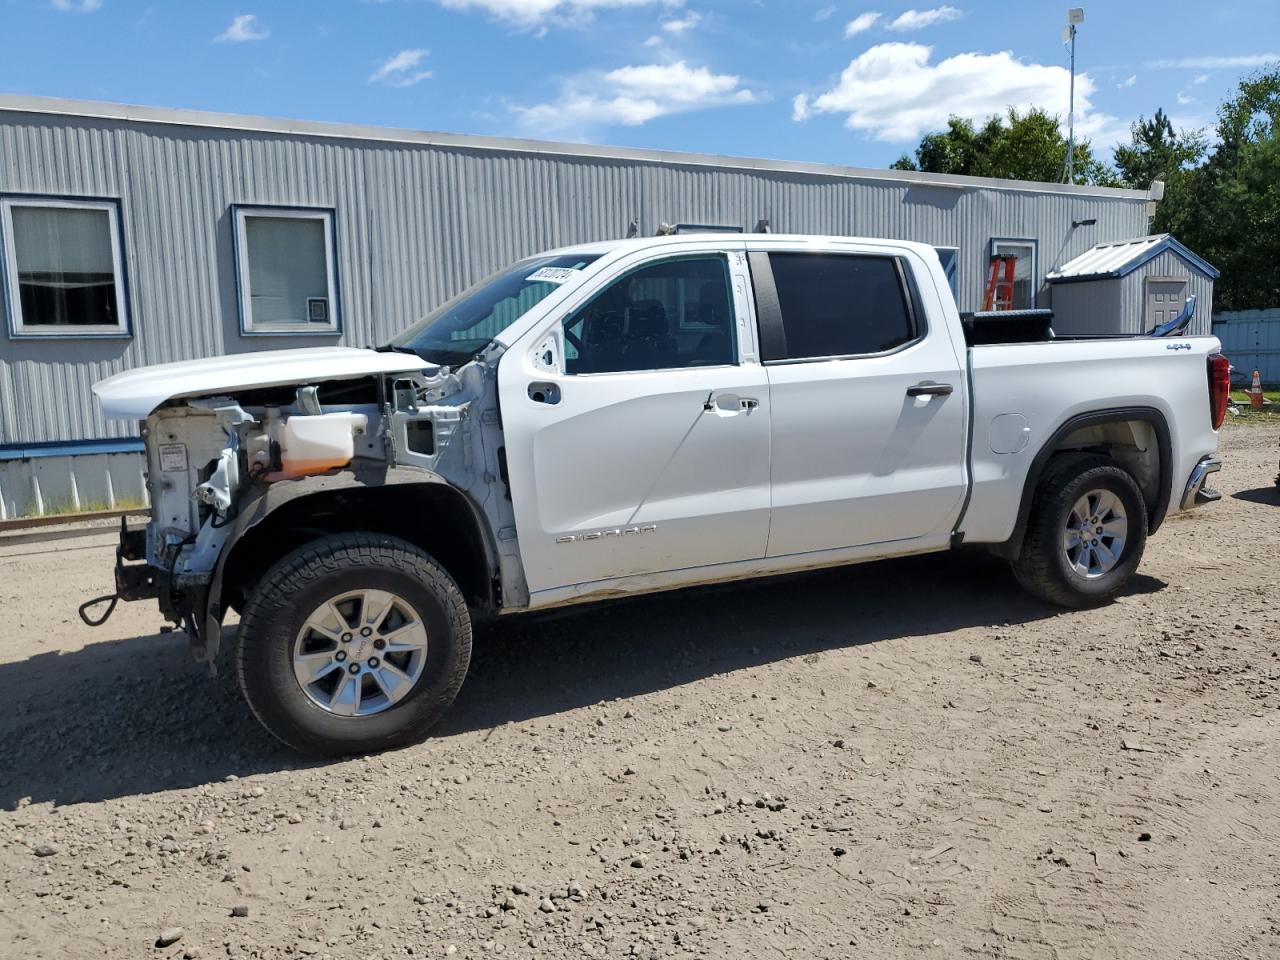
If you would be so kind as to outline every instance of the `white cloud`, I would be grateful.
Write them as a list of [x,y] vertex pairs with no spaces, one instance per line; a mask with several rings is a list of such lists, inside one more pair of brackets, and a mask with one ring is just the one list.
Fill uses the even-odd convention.
[[962,11],[949,5],[921,11],[911,9],[898,16],[887,25],[890,30],[903,32],[920,30],[938,23],[956,20],[963,16]]
[[1124,89],[1133,87],[1137,82],[1137,74],[1132,74],[1121,82],[1117,84],[1117,89]]
[[369,83],[380,83],[399,88],[409,87],[432,76],[432,71],[419,69],[421,63],[429,54],[428,49],[406,49],[394,55],[378,67],[368,78]]
[[246,42],[266,39],[270,34],[269,30],[261,26],[255,14],[244,14],[235,16],[231,23],[224,32],[216,36],[214,40],[220,42]]
[[[1022,62],[1007,51],[993,54],[962,53],[931,64],[932,47],[914,43],[893,42],[875,45],[850,62],[833,88],[813,98],[801,95],[793,103],[793,119],[799,121],[818,114],[844,114],[846,127],[888,142],[915,142],[923,133],[944,128],[952,114],[979,122],[993,115],[1002,115],[1011,106],[1024,110],[1035,106],[1067,119],[1069,75],[1064,67]],[[1127,129],[1116,118],[1091,112],[1090,98],[1096,88],[1088,73],[1076,75],[1076,129],[1098,140],[1100,145],[1127,138]]]
[[1196,102],[1196,98],[1192,96],[1183,89],[1176,94],[1176,100],[1178,104],[1184,106],[1192,104]]
[[867,12],[859,15],[847,23],[844,32],[844,37],[849,38],[872,28],[882,15],[877,12]]
[[815,22],[822,22],[833,16],[837,9],[834,4],[829,4],[817,10],[814,15]]
[[1192,79],[1192,83],[1197,85],[1205,83],[1209,80],[1209,74],[1199,74]]
[[590,20],[594,13],[600,10],[630,7],[661,6],[672,8],[682,6],[683,0],[437,0],[443,7],[462,11],[479,10],[499,20],[527,29],[544,27],[549,24],[560,25],[580,23]]
[[1258,54],[1227,56],[1204,56],[1157,60],[1149,63],[1148,67],[1164,69],[1174,68],[1193,69],[1226,69],[1259,67],[1280,61],[1280,53],[1264,53]]
[[702,15],[695,11],[689,11],[684,17],[662,21],[662,29],[678,36],[695,28],[702,19]]
[[684,60],[668,64],[627,66],[602,74],[584,74],[567,80],[558,99],[553,102],[513,108],[524,127],[535,133],[585,136],[602,126],[638,126],[662,116],[722,106],[756,102],[756,95],[741,86],[737,75],[711,73],[706,67],[689,67]]
[[52,6],[61,11],[69,12],[90,13],[99,9],[102,5],[102,0],[51,0]]
[[649,48],[657,47],[663,45],[664,39],[657,35],[651,35],[644,41],[643,46]]

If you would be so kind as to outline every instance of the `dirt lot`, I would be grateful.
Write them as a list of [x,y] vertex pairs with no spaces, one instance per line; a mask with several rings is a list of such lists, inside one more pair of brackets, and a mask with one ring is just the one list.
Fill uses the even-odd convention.
[[[1224,502],[1169,522],[1154,540],[1130,593],[1109,609],[1065,614],[1024,597],[1003,566],[980,555],[926,557],[689,595],[658,597],[542,623],[508,623],[481,633],[469,682],[437,737],[413,748],[359,761],[303,764],[258,730],[225,671],[213,681],[188,661],[181,636],[161,633],[152,604],[123,605],[106,627],[90,632],[75,619],[75,604],[109,585],[110,536],[0,547],[0,743],[0,955],[20,957],[576,957],[1239,957],[1280,956],[1280,742],[1280,500],[1272,490],[1278,429],[1270,425],[1225,430]],[[156,948],[157,935],[170,926],[185,930],[173,946]]]

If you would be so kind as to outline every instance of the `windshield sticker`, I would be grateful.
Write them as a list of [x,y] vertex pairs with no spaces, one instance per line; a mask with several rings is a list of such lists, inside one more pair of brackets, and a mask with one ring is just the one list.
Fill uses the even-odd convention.
[[557,284],[562,284],[568,281],[578,272],[577,268],[569,267],[557,267],[545,266],[526,277],[526,282],[547,282]]

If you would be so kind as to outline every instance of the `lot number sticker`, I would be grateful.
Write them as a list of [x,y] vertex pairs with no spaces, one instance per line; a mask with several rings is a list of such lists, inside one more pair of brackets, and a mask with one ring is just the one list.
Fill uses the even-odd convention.
[[570,267],[543,267],[527,277],[525,282],[547,282],[557,284],[562,284],[569,280],[578,272],[576,268]]
[[160,464],[162,472],[185,472],[188,468],[186,445],[179,443],[160,444],[159,450]]

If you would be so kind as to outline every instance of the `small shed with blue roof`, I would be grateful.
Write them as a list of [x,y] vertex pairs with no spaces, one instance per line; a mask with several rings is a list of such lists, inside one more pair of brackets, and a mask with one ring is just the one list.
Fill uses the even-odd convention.
[[1189,295],[1197,298],[1188,334],[1209,334],[1211,325],[1214,283],[1220,271],[1168,233],[1100,244],[1051,271],[1046,276],[1051,292],[1054,332],[1061,335],[1140,334],[1177,316]]

